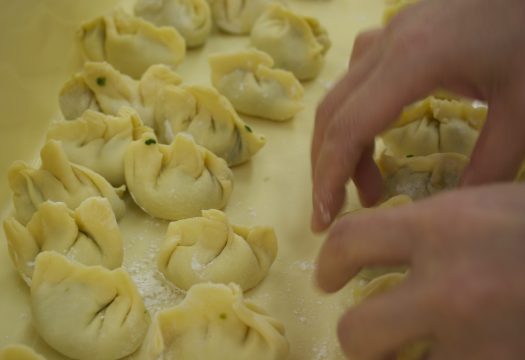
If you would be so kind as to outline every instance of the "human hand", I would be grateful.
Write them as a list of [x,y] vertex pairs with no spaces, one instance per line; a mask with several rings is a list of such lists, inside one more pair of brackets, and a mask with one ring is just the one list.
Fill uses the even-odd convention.
[[403,345],[417,340],[430,340],[433,344],[430,360],[447,359],[523,359],[525,352],[525,206],[525,186],[521,184],[487,186],[445,193],[413,204],[391,209],[381,209],[343,216],[332,228],[319,256],[317,277],[320,287],[330,293],[342,288],[364,266],[382,266],[409,265],[410,271],[405,281],[392,290],[369,299],[347,312],[341,319],[338,330],[339,338],[345,352],[349,357],[359,359],[380,359],[394,352]]
[[525,42],[522,37],[525,26],[525,0],[426,0],[410,7],[401,13],[383,30],[377,30],[360,35],[356,40],[348,72],[327,96],[318,108],[312,145],[311,160],[312,165],[314,213],[312,217],[312,228],[318,232],[328,227],[341,207],[345,196],[345,183],[352,177],[358,188],[364,205],[370,205],[379,199],[381,188],[380,174],[372,159],[374,137],[386,129],[393,122],[404,106],[425,96],[437,89],[444,89],[469,97],[486,101],[489,105],[488,119],[473,152],[471,162],[464,175],[463,184],[467,185],[513,179],[525,153]]

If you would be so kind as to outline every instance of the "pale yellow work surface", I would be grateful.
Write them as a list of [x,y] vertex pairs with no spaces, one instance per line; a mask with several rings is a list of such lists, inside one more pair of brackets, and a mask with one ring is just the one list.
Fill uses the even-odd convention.
[[[356,33],[380,23],[383,4],[381,0],[292,0],[289,7],[299,12],[317,17],[327,28],[333,43],[323,71],[317,79],[305,84],[305,109],[290,122],[282,124],[252,119],[245,119],[253,128],[267,137],[267,144],[249,163],[236,168],[234,192],[226,211],[233,223],[246,225],[257,224],[274,226],[279,240],[278,256],[265,282],[246,295],[284,323],[291,346],[290,360],[342,359],[335,333],[337,319],[349,303],[349,291],[330,296],[318,293],[312,280],[315,261],[322,237],[312,235],[309,229],[311,208],[309,151],[315,108],[327,89],[345,70]],[[73,39],[79,23],[113,7],[118,0],[0,0],[0,202],[3,220],[10,210],[11,195],[6,182],[6,169],[16,158],[34,162],[50,120],[58,116],[57,94],[62,84],[80,65],[80,57]],[[167,224],[147,217],[128,203],[129,213],[120,223],[126,242],[126,257],[125,264],[143,292],[147,293],[146,302],[151,310],[177,303],[182,295],[169,290],[153,276],[153,261],[158,244],[162,239]],[[12,343],[26,343],[50,359],[63,358],[43,343],[32,328],[28,289],[15,272],[7,253],[4,233],[0,236],[0,347]],[[185,61],[177,71],[187,83],[210,83],[207,55],[214,52],[246,47],[249,42],[248,37],[236,37],[215,33],[202,49],[189,51]]]

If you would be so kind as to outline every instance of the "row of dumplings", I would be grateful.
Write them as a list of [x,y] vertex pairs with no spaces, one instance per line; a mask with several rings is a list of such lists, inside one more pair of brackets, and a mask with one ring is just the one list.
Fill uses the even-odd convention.
[[[212,87],[182,86],[180,77],[165,65],[149,65],[160,61],[166,48],[156,47],[145,61],[137,55],[139,39],[121,35],[127,32],[147,37],[159,35],[149,26],[119,11],[85,25],[82,32],[84,52],[94,51],[93,60],[107,60],[114,65],[123,60],[129,68],[122,71],[142,75],[138,80],[123,74],[106,62],[88,62],[64,87],[60,95],[60,107],[66,120],[53,123],[49,129],[38,169],[18,161],[8,171],[15,211],[4,223],[10,256],[23,279],[29,285],[34,325],[40,336],[55,350],[74,359],[115,359],[127,356],[140,359],[172,358],[191,359],[225,358],[284,359],[289,349],[283,326],[255,305],[243,299],[243,292],[254,287],[264,279],[277,254],[277,240],[272,229],[267,227],[250,228],[231,225],[221,209],[226,205],[233,188],[233,174],[229,167],[248,161],[266,142],[242,121],[229,101]],[[302,87],[291,73],[271,68],[274,61],[266,54],[255,49],[236,54],[223,54],[211,59],[214,86],[231,98],[236,107],[252,115],[278,120],[289,119],[301,109]],[[124,242],[117,222],[127,212],[124,197],[126,189],[138,206],[151,216],[172,221],[158,255],[157,267],[166,279],[188,293],[181,304],[156,314],[153,323],[135,284],[123,268]],[[0,354],[31,355],[29,350],[15,347]],[[161,38],[169,43],[177,37],[164,28]],[[123,58],[134,58],[132,65]]]
[[277,67],[289,71],[300,80],[309,80],[316,77],[324,64],[324,57],[331,44],[326,31],[315,18],[307,17],[294,13],[278,0],[211,0],[210,4],[205,0],[139,0],[135,5],[135,17],[119,9],[83,24],[79,33],[80,44],[86,59],[92,61],[106,61],[122,72],[136,79],[140,78],[149,67],[156,64],[163,64],[174,68],[182,62],[186,53],[186,47],[202,46],[211,33],[212,15],[219,29],[232,34],[250,34],[251,45],[269,54]]
[[[11,166],[8,175],[13,197],[15,212],[4,224],[10,255],[19,273],[31,288],[31,305],[35,327],[42,338],[52,347],[64,355],[77,359],[117,359],[135,352],[142,343],[149,327],[151,333],[137,357],[152,360],[162,354],[188,359],[209,358],[226,339],[231,343],[230,354],[247,354],[247,358],[280,359],[286,357],[288,346],[281,324],[242,299],[242,292],[252,288],[264,279],[277,254],[277,240],[272,229],[267,227],[248,228],[229,224],[225,214],[216,209],[224,207],[232,190],[233,175],[226,161],[195,142],[198,133],[177,133],[169,144],[160,144],[153,129],[145,126],[135,110],[126,107],[118,109],[116,116],[101,113],[88,106],[77,119],[54,122],[48,131],[46,143],[41,151],[41,165],[37,169],[19,161]],[[121,267],[123,259],[123,242],[117,221],[125,214],[126,206],[123,195],[127,187],[136,204],[154,217],[176,221],[170,224],[165,241],[158,254],[158,270],[177,287],[189,291],[184,302],[173,309],[156,315],[156,321],[166,316],[161,329],[156,322],[150,328],[150,315],[129,275]],[[211,89],[186,88],[187,94],[196,94],[197,108],[205,114],[213,113],[228,120],[220,122],[208,115],[204,139],[210,147],[214,145],[232,162],[246,161],[250,148],[247,142],[260,139],[236,114],[227,101]],[[212,326],[217,342],[209,341],[207,331],[199,336],[194,330],[200,328],[199,321],[190,321],[183,327],[177,318],[199,319],[206,327]],[[173,81],[174,75],[161,66],[160,72],[150,78]],[[128,87],[129,92],[154,89],[153,82]],[[100,87],[108,86],[108,77],[95,76],[94,83]],[[209,305],[220,301],[219,314],[209,314]],[[107,64],[88,63],[86,67],[92,66],[112,70]],[[183,334],[175,340],[168,337],[175,329]],[[130,96],[127,105],[137,99],[148,101],[148,97]],[[106,104],[104,95],[99,103],[89,100],[89,104]],[[221,138],[220,131],[231,134]],[[242,334],[241,341],[231,339]],[[77,106],[70,98],[66,103]],[[216,127],[210,130],[210,122]]]

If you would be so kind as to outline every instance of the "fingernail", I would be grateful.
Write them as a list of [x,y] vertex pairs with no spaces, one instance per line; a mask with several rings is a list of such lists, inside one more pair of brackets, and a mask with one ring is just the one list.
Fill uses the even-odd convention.
[[321,199],[316,199],[314,202],[314,212],[312,216],[311,223],[311,227],[314,232],[319,232],[324,230],[331,222],[332,218],[327,206],[323,203]]

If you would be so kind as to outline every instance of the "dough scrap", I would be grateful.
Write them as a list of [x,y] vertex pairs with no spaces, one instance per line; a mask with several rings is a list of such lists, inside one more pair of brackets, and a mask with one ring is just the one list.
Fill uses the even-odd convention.
[[290,119],[303,108],[303,101],[304,90],[301,84],[291,72],[278,69],[272,69],[273,59],[267,54],[254,48],[235,52],[220,53],[212,54],[209,58],[211,69],[212,84],[220,93],[228,98],[237,111],[249,115],[277,121],[282,121]]
[[231,225],[223,212],[218,210],[202,210],[202,216],[173,222],[169,225],[165,241],[161,247],[158,257],[158,267],[167,279],[183,290],[187,290],[197,283],[210,282],[227,284],[233,282],[237,284],[245,291],[257,286],[266,276],[277,254],[277,241],[274,230],[268,227],[255,227],[251,228]]
[[107,198],[93,197],[85,200],[74,211],[69,209],[66,204],[47,201],[40,204],[28,223],[25,227],[13,217],[8,218],[3,222],[10,256],[18,271],[26,283],[30,285],[36,257],[43,251],[54,251],[62,254],[71,259],[87,265],[100,265],[110,269],[114,269],[122,265],[123,257],[123,240],[111,206]]
[[107,61],[118,70],[136,79],[140,78],[149,67],[156,64],[164,64],[174,69],[184,59],[186,48],[184,38],[172,27],[158,27],[140,18],[127,14],[120,9],[109,14],[101,16],[83,24],[79,32],[80,45],[86,59],[92,61]]

